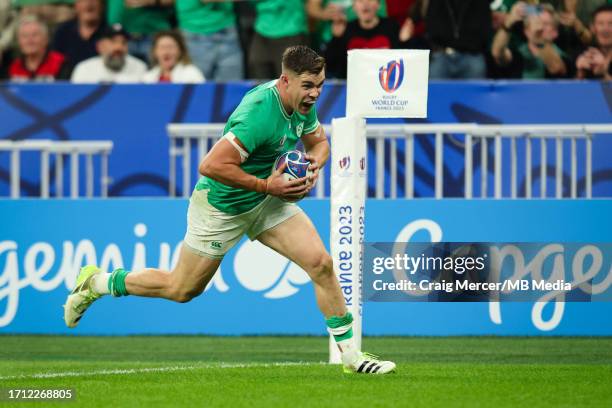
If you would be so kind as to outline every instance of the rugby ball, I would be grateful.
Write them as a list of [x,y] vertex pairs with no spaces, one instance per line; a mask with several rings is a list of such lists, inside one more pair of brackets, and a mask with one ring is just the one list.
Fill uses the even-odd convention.
[[[287,166],[283,169],[283,174],[288,181],[305,177],[310,176],[314,173],[309,169],[310,163],[306,158],[304,153],[298,150],[291,150],[279,156],[276,160],[274,164],[273,170],[277,170],[287,162]],[[300,198],[292,201],[297,201],[303,197]]]

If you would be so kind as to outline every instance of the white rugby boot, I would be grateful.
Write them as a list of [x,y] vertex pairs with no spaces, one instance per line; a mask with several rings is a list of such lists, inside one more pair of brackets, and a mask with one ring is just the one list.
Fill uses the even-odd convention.
[[358,352],[354,353],[348,353],[342,355],[343,365],[343,369],[345,373],[372,374],[385,374],[395,372],[396,366],[395,362],[381,360],[379,357],[365,352]]

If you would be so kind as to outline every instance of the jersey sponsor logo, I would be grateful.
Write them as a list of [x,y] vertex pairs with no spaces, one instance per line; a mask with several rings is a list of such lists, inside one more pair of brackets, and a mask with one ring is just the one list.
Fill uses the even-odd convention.
[[298,138],[300,138],[302,134],[304,126],[304,122],[300,122],[296,128],[296,133]]
[[222,242],[218,241],[212,241],[210,245],[211,245],[212,248],[217,249],[221,249],[222,245]]
[[310,281],[309,277],[304,270],[283,256],[257,241],[247,241],[237,250],[234,260],[234,272],[239,283],[248,290],[262,293],[264,298],[271,299],[278,299],[290,297],[298,292],[299,288]]
[[398,60],[392,60],[387,63],[379,68],[379,82],[384,91],[388,93],[392,93],[396,91],[401,85],[403,81],[404,73],[404,67],[403,58]]

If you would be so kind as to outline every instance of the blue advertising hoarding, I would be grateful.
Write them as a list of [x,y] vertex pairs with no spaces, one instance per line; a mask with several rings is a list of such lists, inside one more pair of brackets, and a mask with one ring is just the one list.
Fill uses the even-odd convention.
[[[187,201],[180,199],[115,199],[111,200],[0,200],[0,333],[70,333],[79,334],[194,333],[224,335],[255,334],[324,334],[324,323],[316,307],[312,286],[304,272],[295,265],[256,242],[244,240],[228,254],[211,285],[203,295],[186,305],[163,300],[131,297],[116,299],[106,297],[95,303],[75,330],[68,330],[63,323],[62,305],[80,265],[94,262],[106,269],[121,266],[136,270],[148,266],[168,268],[175,261],[185,228]],[[366,240],[370,242],[412,241],[429,242],[436,240],[455,242],[612,242],[612,200],[368,200],[366,207]],[[364,335],[612,335],[612,303],[404,303],[364,303]],[[305,199],[300,204],[313,220],[325,243],[329,245],[329,200]],[[612,277],[611,265],[601,265],[597,278],[610,282]]]
[[[60,140],[113,140],[114,147],[110,160],[110,196],[168,196],[169,141],[166,130],[167,123],[223,123],[254,83],[248,82],[226,84],[208,83],[200,85],[116,85],[28,84],[0,84],[0,139],[15,140],[45,139]],[[531,81],[470,81],[464,82],[430,82],[427,123],[528,124],[557,124],[610,123],[612,108],[612,86],[606,82],[568,81],[535,82]],[[415,143],[415,197],[432,197],[434,186],[434,139],[419,137]],[[612,136],[603,135],[595,138],[593,154],[593,197],[612,197],[612,167],[608,153],[612,148]],[[463,150],[460,136],[455,135],[453,141],[448,136],[444,151],[444,192],[447,197],[463,197]],[[332,118],[345,116],[346,90],[344,83],[330,83],[325,85],[316,109],[322,123],[330,123]],[[39,195],[39,178],[38,157],[33,153],[23,153],[22,194],[26,196]],[[9,156],[0,152],[0,196],[9,196]],[[398,143],[398,195],[402,197],[404,183],[403,144]],[[474,195],[479,196],[480,146],[474,144]],[[570,148],[567,140],[564,156],[564,196],[569,196]],[[555,163],[551,156],[548,163],[549,196],[554,196]],[[578,163],[578,196],[584,196],[585,184],[584,164]],[[524,194],[524,166],[518,165],[519,196]],[[533,144],[533,169],[539,169],[539,145]],[[489,145],[488,157],[490,184],[492,185],[493,144]],[[509,149],[505,147],[503,174],[509,174]],[[539,172],[534,172],[532,179],[534,194],[538,194]],[[369,165],[375,167],[374,143],[369,146]],[[375,173],[369,172],[370,197],[374,193]],[[584,157],[584,144],[578,143],[578,157]],[[386,177],[385,196],[390,194],[390,177]],[[554,153],[554,141],[550,139],[548,148],[549,156]],[[376,121],[403,123],[402,119],[380,119]],[[505,185],[503,195],[509,197],[509,185]],[[65,171],[66,192],[69,173]],[[389,176],[390,168],[385,168],[385,174]],[[387,145],[386,157],[391,153]],[[67,159],[63,166],[70,166]],[[53,196],[55,186],[50,187]],[[519,143],[519,158],[522,151]]]

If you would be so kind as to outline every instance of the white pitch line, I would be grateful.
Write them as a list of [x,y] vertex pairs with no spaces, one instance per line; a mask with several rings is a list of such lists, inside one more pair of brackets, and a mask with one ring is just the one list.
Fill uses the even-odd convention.
[[145,373],[184,371],[201,369],[216,368],[228,369],[235,368],[258,368],[277,367],[298,366],[319,365],[328,364],[323,362],[278,362],[276,363],[229,363],[207,364],[188,366],[150,367],[127,369],[98,370],[86,372],[73,371],[61,372],[48,372],[24,375],[4,376],[0,376],[0,380],[29,379],[42,379],[51,378],[74,377],[104,375],[125,375]]

